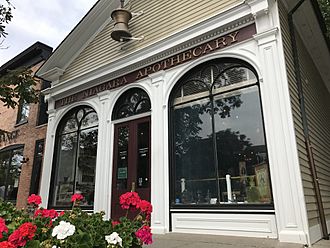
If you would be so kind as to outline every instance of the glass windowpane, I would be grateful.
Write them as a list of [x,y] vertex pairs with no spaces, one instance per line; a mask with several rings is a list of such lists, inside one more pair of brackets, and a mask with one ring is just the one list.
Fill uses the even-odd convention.
[[144,113],[150,111],[151,107],[150,100],[146,92],[141,89],[137,88],[132,88],[134,89],[127,90],[118,100],[115,105],[112,117],[113,120],[124,118],[138,114]]
[[116,185],[117,189],[127,189],[128,171],[128,156],[129,156],[128,152],[129,132],[129,128],[126,126],[118,128],[118,144],[117,165],[117,171],[116,175],[117,175],[116,179],[117,181]]
[[21,162],[23,159],[23,148],[24,147],[10,150],[0,153],[0,198],[10,202],[15,203],[16,201],[19,183],[19,180],[21,172]]
[[97,143],[98,131],[96,128],[85,130],[80,133],[79,145],[78,160],[78,165],[76,169],[75,193],[79,193],[83,195],[84,199],[81,204],[84,206],[92,206],[94,201],[95,172],[96,157],[97,151]]
[[174,134],[175,138],[174,142],[175,152],[175,200],[176,204],[209,204],[212,198],[217,198],[216,183],[216,178],[212,146],[212,128],[210,110],[210,102],[207,98],[202,100],[176,107],[174,111]]
[[57,156],[56,171],[55,177],[54,188],[55,193],[54,194],[55,198],[53,199],[52,206],[71,206],[71,197],[74,192],[75,161],[76,160],[77,138],[77,134],[75,133],[70,134],[62,135],[60,138],[60,145]]
[[[267,155],[266,150],[259,97],[258,86],[254,86],[241,90],[238,95],[227,98],[219,98],[215,100],[216,105],[222,105],[226,102],[231,102],[236,108],[227,107],[225,114],[218,112],[215,116],[215,129],[217,144],[218,162],[218,166],[220,174],[221,198],[221,202],[270,203],[271,197]],[[230,176],[230,181],[231,189],[227,189],[228,175]],[[239,105],[235,105],[233,101],[240,101]],[[232,196],[228,196],[227,192],[232,192]]]
[[138,145],[137,150],[138,148],[137,155],[138,153],[137,164],[137,180],[136,180],[138,189],[139,188],[147,188],[149,185],[149,132],[149,122],[145,122],[147,123],[142,123],[138,124],[138,134],[137,132],[138,140]]

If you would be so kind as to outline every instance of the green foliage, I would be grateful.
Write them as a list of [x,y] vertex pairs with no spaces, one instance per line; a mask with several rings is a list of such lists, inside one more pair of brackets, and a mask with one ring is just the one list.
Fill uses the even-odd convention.
[[5,24],[8,24],[11,20],[13,16],[12,15],[12,10],[13,6],[11,5],[10,0],[5,0],[5,5],[1,3],[0,6],[0,38],[2,37],[4,38],[7,34],[5,31]]
[[323,15],[324,19],[327,29],[327,35],[330,39],[330,0],[318,0],[321,11]]
[[[44,211],[48,211],[38,207],[38,205],[29,204],[27,209],[19,210],[15,208],[13,204],[0,200],[0,218],[4,219],[8,232],[4,232],[0,236],[0,248],[2,241],[9,241],[11,235],[22,227],[22,224],[30,223],[37,227],[33,232],[33,238],[28,239],[23,248],[86,248],[142,248],[142,241],[134,233],[144,226],[149,226],[149,222],[145,217],[144,213],[140,212],[133,220],[126,217],[121,217],[119,222],[114,222],[110,220],[106,220],[104,216],[105,212],[91,213],[81,210],[78,204],[74,204],[73,209],[63,212],[57,218],[47,217],[41,213]],[[54,234],[54,230],[61,225],[61,221],[74,226],[74,232],[64,237],[59,238],[58,233]],[[118,244],[109,244],[105,237],[116,232],[122,240],[122,247]],[[68,231],[61,231],[61,233],[66,235]]]
[[37,103],[39,93],[34,87],[36,83],[32,75],[32,71],[24,68],[18,68],[20,69],[6,71],[8,72],[0,77],[0,99],[4,104],[4,106],[15,108],[18,104],[22,102],[31,103]]

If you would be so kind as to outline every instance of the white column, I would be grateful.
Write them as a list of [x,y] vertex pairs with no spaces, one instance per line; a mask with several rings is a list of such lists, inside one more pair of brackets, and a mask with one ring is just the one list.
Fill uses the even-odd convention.
[[164,114],[163,101],[164,93],[163,91],[165,71],[160,71],[149,76],[151,79],[151,102],[152,106],[151,125],[151,202],[153,205],[153,212],[151,222],[153,233],[166,233],[166,215],[168,215],[166,208],[167,196],[165,188],[167,171],[164,161],[164,150],[168,148],[165,146],[164,123]]
[[55,142],[56,125],[55,120],[56,116],[55,103],[54,99],[48,96],[47,95],[48,107],[48,123],[45,143],[44,152],[43,164],[41,178],[40,191],[40,195],[42,198],[42,205],[40,205],[44,208],[47,208],[49,197],[49,193],[51,177],[52,169],[53,158],[53,154]]
[[290,99],[288,82],[286,76],[284,54],[277,25],[273,25],[269,19],[273,19],[277,14],[277,8],[273,5],[269,15],[266,11],[262,14],[256,15],[257,33],[254,37],[257,42],[262,75],[260,81],[261,95],[263,106],[263,110],[269,158],[272,186],[279,240],[283,242],[293,242],[306,244],[308,231],[307,224],[307,219],[298,157],[292,116]]
[[106,217],[110,218],[110,206],[112,174],[112,167],[111,158],[110,154],[112,153],[111,132],[110,109],[111,100],[109,91],[105,91],[98,94],[99,99],[100,103],[100,111],[98,117],[99,121],[98,134],[98,142],[97,157],[95,177],[95,192],[94,211],[106,211]]

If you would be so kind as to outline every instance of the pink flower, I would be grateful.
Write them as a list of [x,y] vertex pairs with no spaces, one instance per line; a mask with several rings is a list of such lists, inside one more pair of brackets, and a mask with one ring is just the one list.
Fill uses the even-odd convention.
[[142,243],[148,245],[148,244],[152,244],[153,240],[152,242],[152,237],[151,228],[148,226],[144,226],[142,227],[136,232],[135,233],[136,237],[142,241]]
[[3,234],[2,234],[3,232],[8,233],[8,229],[5,223],[5,220],[2,218],[0,218],[0,239],[3,238]]
[[63,216],[65,213],[66,212],[62,211],[59,213],[59,216]]
[[7,241],[2,241],[4,242],[0,242],[0,248],[16,248],[15,245],[14,245],[11,243]]
[[37,206],[41,204],[42,201],[40,196],[33,194],[29,196],[28,199],[28,204],[32,204],[37,205]]
[[141,200],[139,196],[136,192],[128,192],[126,193],[121,195],[120,198],[120,204],[122,209],[129,209],[131,206],[133,209],[137,209],[139,204]]
[[147,219],[149,219],[152,212],[152,207],[151,203],[145,200],[141,200],[139,204],[138,203],[138,208],[144,213],[145,213]]
[[74,194],[73,196],[72,194],[71,201],[72,202],[74,202],[83,200],[84,197],[80,194]]

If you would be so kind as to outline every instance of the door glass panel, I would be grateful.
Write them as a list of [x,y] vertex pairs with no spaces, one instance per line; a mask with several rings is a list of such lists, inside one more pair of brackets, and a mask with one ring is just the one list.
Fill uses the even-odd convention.
[[147,188],[149,184],[149,122],[144,122],[146,123],[142,123],[138,124],[137,133],[138,144],[137,149],[137,178],[136,183],[138,188]]
[[118,128],[118,144],[117,165],[117,178],[116,176],[117,186],[116,184],[117,189],[127,189],[128,171],[128,155],[129,157],[128,151],[129,131],[129,127],[126,126]]

